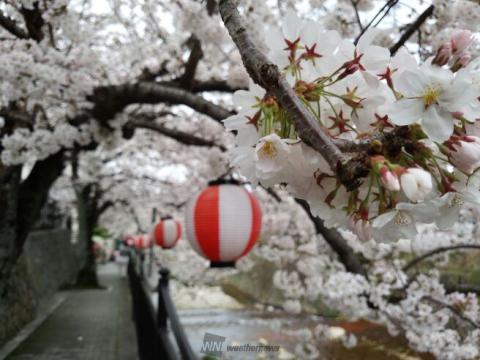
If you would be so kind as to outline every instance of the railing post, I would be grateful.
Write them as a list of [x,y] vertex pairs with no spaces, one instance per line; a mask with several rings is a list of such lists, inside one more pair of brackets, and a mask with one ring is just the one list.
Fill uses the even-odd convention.
[[162,288],[168,288],[169,284],[169,279],[170,271],[166,268],[160,268],[159,273],[158,288],[157,286],[158,299],[157,322],[159,327],[167,327],[167,321],[168,315],[162,293]]
[[143,278],[144,278],[144,267],[145,259],[145,255],[143,251],[141,251],[140,254],[140,277]]

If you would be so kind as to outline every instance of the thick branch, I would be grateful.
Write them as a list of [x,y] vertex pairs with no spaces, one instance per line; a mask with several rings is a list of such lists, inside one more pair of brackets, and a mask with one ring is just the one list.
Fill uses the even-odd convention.
[[127,84],[99,87],[94,90],[94,95],[88,98],[95,103],[94,109],[92,111],[94,117],[101,121],[108,121],[130,104],[140,103],[145,104],[168,103],[173,105],[178,104],[186,105],[200,113],[207,115],[216,120],[220,121],[233,114],[224,108],[188,91],[163,85],[157,83],[145,82],[139,82],[134,84]]
[[233,87],[223,80],[217,80],[213,79],[204,81],[194,80],[192,84],[191,90],[194,92],[234,92],[238,90],[247,90],[247,88],[239,87]]
[[218,11],[217,2],[216,0],[207,0],[207,4],[206,5],[208,14],[211,16],[217,12]]
[[402,147],[409,147],[414,146],[415,142],[410,139],[411,135],[409,126],[400,126],[394,128],[391,132],[376,133],[370,138],[353,141],[341,139],[334,139],[335,143],[339,149],[344,152],[363,152],[372,155],[382,152],[385,152],[393,155],[401,151]]
[[391,55],[394,55],[409,39],[433,13],[434,9],[434,5],[431,5],[412,23],[408,26],[406,30],[400,38],[397,43],[393,45],[390,49]]
[[[205,92],[234,92],[238,90],[248,90],[248,87],[233,87],[224,80],[211,79],[207,80],[201,80],[193,79],[189,90],[194,93]],[[171,80],[158,82],[157,84],[171,87],[176,88],[183,88],[180,81],[181,77]],[[148,81],[152,81],[155,79],[143,79]]]
[[336,172],[340,181],[349,189],[354,189],[361,184],[360,178],[366,176],[368,170],[361,159],[348,160],[337,147],[327,133],[304,105],[280,71],[258,48],[248,33],[247,28],[232,0],[222,0],[219,4],[219,8],[223,21],[239,51],[246,69],[253,80],[275,96],[277,100],[286,111],[293,122],[296,130],[302,140],[320,153],[328,162],[332,170]]
[[128,126],[131,126],[135,128],[142,128],[152,130],[171,138],[183,144],[191,146],[212,147],[217,147],[226,152],[226,148],[222,145],[217,143],[213,140],[209,140],[195,136],[186,132],[166,127],[165,125],[156,123],[154,121],[146,119],[136,119],[129,122]]
[[55,181],[62,173],[64,165],[64,153],[61,151],[42,160],[36,162],[32,170],[26,180],[21,184],[20,189],[18,213],[18,233],[16,246],[17,250],[17,256],[19,255],[29,232],[31,230],[38,218],[41,210],[47,199],[49,190]]
[[26,39],[30,38],[29,34],[23,29],[19,27],[15,20],[12,19],[7,16],[2,12],[0,12],[0,26],[1,26],[6,30],[18,38],[22,39]]
[[99,207],[97,213],[97,222],[99,218],[106,210],[107,210],[115,205],[115,202],[111,200],[108,200]]
[[322,220],[311,213],[309,205],[305,200],[296,198],[295,201],[304,209],[311,220],[314,224],[317,233],[321,234],[332,249],[336,253],[340,260],[344,265],[347,271],[357,274],[363,275],[364,277],[368,279],[367,271],[362,264],[359,258],[358,258],[342,236],[336,229],[330,229],[325,226]]
[[42,41],[44,37],[43,27],[45,24],[41,11],[39,7],[39,3],[38,1],[33,4],[33,8],[29,9],[24,7],[21,8],[21,12],[24,18],[27,29],[30,37],[38,42]]

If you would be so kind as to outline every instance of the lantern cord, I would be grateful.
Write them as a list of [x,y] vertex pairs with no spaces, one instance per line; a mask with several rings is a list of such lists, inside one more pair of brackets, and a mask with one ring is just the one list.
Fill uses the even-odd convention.
[[236,177],[233,172],[234,168],[230,166],[229,165],[227,171],[218,177],[217,179],[209,181],[208,186],[217,185],[230,184],[235,185],[244,185],[248,183],[249,182],[239,180],[237,175]]

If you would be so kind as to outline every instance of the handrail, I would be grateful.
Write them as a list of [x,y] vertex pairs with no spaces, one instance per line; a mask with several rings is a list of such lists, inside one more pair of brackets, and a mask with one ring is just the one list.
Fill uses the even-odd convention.
[[138,350],[140,360],[174,360],[178,359],[178,354],[175,350],[169,337],[168,319],[175,337],[182,359],[191,360],[197,359],[189,343],[184,330],[177,315],[175,307],[169,292],[169,270],[165,268],[160,269],[159,274],[160,275],[157,289],[158,295],[158,307],[156,312],[150,294],[149,287],[144,277],[143,268],[143,259],[140,255],[140,261],[138,261],[139,256],[133,249],[129,254],[128,274],[132,296],[133,314],[136,327]]
[[174,305],[169,292],[169,279],[170,271],[166,268],[161,268],[159,271],[160,277],[158,285],[159,310],[163,307],[164,311],[158,311],[159,319],[165,321],[163,317],[167,316],[170,321],[170,324],[176,339],[182,357],[187,360],[196,359],[196,357],[189,343],[181,323],[179,319]]

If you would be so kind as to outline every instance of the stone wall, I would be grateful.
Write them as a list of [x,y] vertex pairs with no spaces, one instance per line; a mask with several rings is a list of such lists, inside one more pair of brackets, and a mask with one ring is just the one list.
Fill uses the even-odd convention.
[[80,267],[81,258],[78,246],[71,243],[69,230],[59,229],[57,230],[44,230],[32,232],[29,236],[25,245],[23,253],[18,260],[11,278],[11,283],[6,294],[0,294],[0,346],[13,336],[24,326],[36,316],[39,306],[47,300],[61,287],[73,283]]

